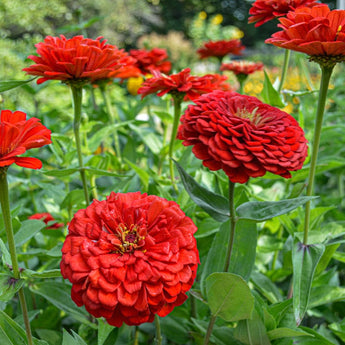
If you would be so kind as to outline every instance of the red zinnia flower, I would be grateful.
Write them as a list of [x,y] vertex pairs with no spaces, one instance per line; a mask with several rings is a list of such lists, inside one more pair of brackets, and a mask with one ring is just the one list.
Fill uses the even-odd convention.
[[242,45],[240,40],[236,39],[232,39],[230,40],[211,41],[204,43],[203,47],[198,49],[197,52],[202,60],[203,59],[211,57],[215,57],[222,58],[229,54],[236,55],[242,55],[242,50],[246,48]]
[[28,74],[42,77],[36,81],[40,84],[50,79],[66,81],[81,80],[88,80],[92,81],[108,78],[108,74],[121,67],[120,59],[128,55],[123,50],[119,50],[116,46],[106,44],[106,40],[102,40],[102,36],[95,40],[86,38],[82,36],[76,36],[70,39],[66,39],[62,34],[60,37],[55,37],[47,36],[44,41],[35,45],[39,56],[30,55],[28,58],[37,63],[22,70]]
[[[56,220],[54,218],[50,213],[47,212],[43,213],[37,213],[32,215],[28,217],[28,219],[32,219],[43,220],[45,224],[49,224],[48,223]],[[53,223],[48,226],[47,225],[47,229],[58,229],[64,226],[64,224],[55,222],[56,223]]]
[[141,74],[140,68],[136,67],[136,59],[128,55],[126,56],[125,56],[119,60],[119,63],[121,67],[109,73],[110,74],[106,77],[109,78],[115,78],[126,79],[139,77]]
[[140,69],[143,75],[152,74],[153,70],[159,71],[165,74],[169,73],[171,69],[171,62],[167,61],[168,55],[165,49],[158,48],[154,48],[151,50],[140,49],[136,50],[134,49],[130,50],[130,55],[137,60],[136,67]]
[[247,75],[251,74],[257,71],[263,70],[264,64],[260,62],[240,61],[233,61],[229,63],[223,63],[220,68],[221,71],[231,71],[236,75],[242,74]]
[[249,10],[249,14],[252,15],[248,20],[248,23],[256,23],[255,26],[256,27],[260,26],[266,22],[278,17],[286,16],[289,11],[292,11],[301,6],[311,7],[317,4],[317,0],[256,0],[252,5],[251,9]]
[[232,182],[246,183],[250,177],[256,177],[263,176],[267,171],[287,178],[291,177],[290,172],[301,168],[307,155],[307,141],[302,130],[295,119],[288,114],[274,107],[263,103],[254,97],[242,95],[232,92],[215,91],[197,98],[194,105],[189,105],[185,113],[181,118],[181,123],[178,134],[178,139],[184,140],[183,145],[188,146],[193,145],[193,152],[197,158],[203,160],[203,165],[212,170],[223,169]]
[[265,42],[284,48],[293,50],[305,53],[313,57],[324,57],[335,62],[343,61],[345,54],[345,10],[330,10],[326,4],[321,4],[311,8],[307,7],[298,8],[296,11],[287,13],[287,18],[279,18],[281,24],[277,25],[284,30],[275,33],[268,39]]
[[124,322],[129,325],[138,325],[145,322],[152,322],[155,314],[165,316],[187,299],[186,293],[191,287],[195,279],[199,258],[195,239],[193,235],[197,229],[192,220],[186,216],[176,203],[157,196],[144,194],[138,192],[125,194],[112,192],[104,201],[95,201],[85,209],[79,210],[74,216],[69,226],[69,231],[62,249],[61,271],[63,276],[72,282],[71,298],[79,306],[85,305],[86,310],[95,317],[104,317],[109,324],[118,327]]
[[155,71],[153,73],[154,77],[146,80],[138,91],[138,94],[142,94],[142,98],[150,94],[157,93],[157,96],[162,96],[168,93],[174,94],[179,93],[184,95],[184,100],[192,100],[198,97],[202,94],[221,89],[221,90],[228,89],[224,80],[228,79],[224,76],[216,75],[211,75],[211,74],[200,77],[190,75],[190,69],[188,68],[176,74],[173,74],[168,76]]
[[4,167],[16,164],[19,166],[35,169],[39,169],[43,166],[39,159],[30,157],[18,157],[18,155],[24,154],[28,149],[41,147],[51,143],[51,131],[41,124],[39,119],[35,118],[26,119],[26,115],[24,112],[18,111],[13,112],[9,110],[2,110],[0,114],[0,167]]

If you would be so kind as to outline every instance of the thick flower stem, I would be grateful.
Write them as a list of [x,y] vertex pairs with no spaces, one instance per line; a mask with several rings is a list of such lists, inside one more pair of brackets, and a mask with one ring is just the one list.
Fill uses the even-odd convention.
[[283,66],[280,83],[279,82],[278,92],[280,93],[283,87],[283,86],[287,72],[289,63],[289,59],[290,59],[291,52],[289,49],[285,49],[284,60]]
[[155,315],[155,323],[156,331],[155,340],[154,344],[157,345],[162,345],[162,339],[160,323],[159,316],[157,315]]
[[[317,163],[317,159],[319,148],[321,134],[322,128],[323,118],[329,83],[332,73],[334,66],[327,67],[320,65],[322,70],[321,79],[316,117],[312,147],[312,151],[309,172],[308,180],[308,184],[306,194],[308,196],[312,196],[313,192],[314,182]],[[307,246],[308,239],[308,235],[310,220],[311,202],[307,201],[305,208],[305,214],[304,233],[303,244]]]
[[[13,231],[10,211],[9,198],[8,186],[7,179],[7,167],[0,167],[0,201],[8,244],[10,254],[11,258],[12,264],[13,275],[16,280],[20,280],[20,273],[18,264],[15,244]],[[30,325],[25,297],[23,287],[18,292],[20,303],[24,321],[26,332],[28,344],[32,345],[33,343]]]
[[169,145],[170,170],[170,174],[173,187],[177,193],[177,187],[175,183],[174,172],[174,165],[172,160],[173,156],[173,152],[175,141],[177,134],[181,113],[181,105],[183,100],[180,94],[176,96],[173,96],[174,104],[174,115],[173,126],[171,134],[171,137]]
[[82,102],[82,87],[78,86],[71,86],[72,95],[73,99],[74,115],[74,131],[76,146],[80,172],[81,179],[83,186],[86,205],[89,205],[89,196],[87,184],[86,176],[83,164],[80,135],[81,110]]
[[[120,119],[117,113],[113,109],[112,105],[111,105],[107,90],[105,85],[100,85],[100,89],[103,99],[111,124],[117,123],[119,124],[120,123]],[[118,158],[120,162],[122,162],[122,158],[119,139],[117,129],[114,129],[113,134],[115,149],[116,155]]]
[[[230,264],[232,251],[234,242],[236,225],[237,220],[236,218],[234,200],[235,183],[234,183],[229,180],[229,201],[230,223],[230,236],[228,245],[226,258],[223,271],[228,272]],[[206,335],[204,339],[204,341],[203,345],[207,345],[209,342],[210,337],[216,320],[216,316],[212,315],[210,320],[209,323]]]

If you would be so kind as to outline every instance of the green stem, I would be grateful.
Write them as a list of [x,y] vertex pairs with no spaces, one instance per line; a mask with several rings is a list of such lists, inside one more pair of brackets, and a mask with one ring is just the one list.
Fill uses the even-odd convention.
[[173,126],[171,134],[171,137],[169,145],[170,171],[170,173],[172,184],[176,192],[178,191],[177,187],[175,183],[174,172],[174,165],[172,160],[173,156],[173,151],[179,123],[181,114],[181,106],[183,99],[181,95],[180,94],[176,96],[173,96],[174,104],[174,117]]
[[281,92],[286,76],[288,68],[289,61],[291,53],[292,52],[288,49],[285,49],[284,60],[283,66],[280,83],[278,88],[278,92]]
[[[321,65],[320,64],[322,73],[321,76],[321,80],[317,110],[314,130],[314,134],[312,146],[312,151],[309,172],[308,180],[308,184],[306,194],[308,196],[312,196],[313,192],[314,182],[317,163],[317,159],[319,148],[322,126],[323,118],[329,83],[332,73],[334,66],[330,67],[326,67]],[[307,201],[305,208],[305,214],[304,233],[303,244],[307,246],[308,237],[308,233],[310,224],[310,220],[311,202]]]
[[89,204],[89,196],[87,184],[86,176],[83,164],[82,151],[81,147],[80,132],[81,113],[82,101],[82,87],[74,86],[71,85],[72,97],[73,97],[74,117],[74,131],[76,146],[79,165],[80,171],[81,180],[83,185],[85,199],[87,207]]
[[156,332],[155,341],[155,345],[162,345],[162,339],[160,323],[159,316],[157,315],[155,315],[155,322]]
[[[224,266],[223,272],[228,272],[228,271],[230,264],[232,251],[234,242],[236,225],[237,220],[236,218],[234,200],[235,183],[234,183],[229,180],[229,201],[230,223],[230,236],[228,245],[226,258]],[[216,316],[212,315],[210,320],[209,323],[206,335],[204,339],[204,341],[203,345],[207,345],[209,342],[210,337],[216,320]]]
[[[8,244],[10,254],[11,258],[12,264],[13,275],[16,280],[20,280],[20,272],[17,257],[14,237],[12,225],[10,209],[9,200],[9,195],[7,177],[7,167],[0,167],[0,201]],[[27,307],[23,287],[21,287],[18,292],[21,308],[25,326],[28,343],[30,345],[34,344],[33,343]]]
[[[117,123],[119,124],[120,123],[120,119],[117,112],[113,110],[113,108],[110,101],[110,98],[105,85],[100,85],[100,89],[103,99],[109,118],[111,124]],[[116,155],[118,158],[120,162],[122,162],[122,158],[118,133],[117,129],[114,129],[113,133]]]

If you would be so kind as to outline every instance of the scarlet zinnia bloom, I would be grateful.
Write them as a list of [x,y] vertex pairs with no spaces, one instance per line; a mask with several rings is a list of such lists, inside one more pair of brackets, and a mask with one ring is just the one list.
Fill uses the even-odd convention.
[[0,114],[0,167],[6,167],[15,164],[22,167],[35,169],[39,169],[43,166],[39,159],[30,157],[17,157],[20,155],[24,154],[28,149],[41,147],[51,143],[51,131],[41,124],[39,119],[35,118],[26,119],[26,115],[24,112],[18,111],[13,112],[9,110],[2,110]]
[[[50,222],[56,221],[55,220],[55,219],[50,213],[46,212],[42,213],[37,213],[32,215],[27,218],[30,219],[35,219],[44,221],[45,224],[47,224]],[[48,229],[58,229],[64,226],[64,224],[55,222],[56,223],[50,223],[49,227],[48,225],[47,228]]]
[[28,74],[42,77],[36,81],[40,84],[50,79],[66,81],[84,80],[85,81],[94,81],[108,78],[108,74],[121,67],[120,59],[127,55],[123,50],[119,50],[116,46],[106,44],[106,40],[102,40],[102,36],[94,40],[80,36],[76,36],[70,39],[66,39],[62,34],[60,37],[55,37],[47,36],[43,42],[36,44],[37,52],[38,56],[31,55],[27,57],[36,63],[22,70]]
[[136,66],[136,59],[128,55],[126,56],[125,56],[119,60],[120,68],[114,70],[114,71],[110,72],[107,78],[118,78],[123,79],[136,78],[141,76],[141,72],[139,68],[137,67]]
[[166,49],[156,48],[151,49],[153,50],[138,49],[134,49],[130,50],[130,55],[137,60],[136,67],[140,69],[143,75],[150,74],[155,70],[165,74],[169,73],[171,69],[171,62],[167,60],[168,56]]
[[232,71],[235,75],[239,75],[242,74],[247,76],[248,75],[253,73],[257,71],[263,70],[264,65],[260,62],[242,61],[233,61],[229,63],[223,63],[220,68],[221,71]]
[[188,146],[192,145],[195,156],[203,161],[203,165],[212,170],[223,169],[232,182],[246,183],[250,177],[256,177],[263,176],[267,171],[287,178],[291,177],[290,172],[301,168],[307,155],[307,143],[303,131],[292,116],[274,107],[263,103],[254,97],[242,95],[232,92],[215,91],[197,98],[194,105],[190,105],[182,117],[177,138],[183,140],[183,145]]
[[138,94],[141,94],[143,99],[146,95],[157,93],[157,96],[162,96],[168,93],[173,94],[179,93],[184,95],[184,100],[192,100],[198,97],[202,94],[210,92],[214,90],[227,88],[225,81],[227,79],[225,76],[215,75],[211,75],[211,74],[200,77],[190,75],[190,69],[188,68],[176,74],[166,75],[153,71],[153,77],[146,80],[138,91]]
[[231,54],[234,55],[241,55],[243,49],[245,49],[240,40],[236,39],[229,40],[211,41],[204,43],[203,47],[199,48],[197,51],[201,59],[212,57],[216,57],[221,59],[227,55]]
[[62,249],[61,271],[64,278],[69,279],[72,284],[71,298],[79,306],[85,305],[86,310],[95,317],[104,317],[109,324],[118,327],[124,322],[129,325],[138,325],[145,322],[152,322],[155,314],[165,316],[187,299],[186,293],[191,287],[195,278],[199,259],[194,234],[197,229],[192,220],[186,216],[176,203],[157,196],[144,194],[138,192],[125,194],[112,192],[104,201],[95,201],[85,209],[79,210],[74,216],[69,226],[69,231]]
[[264,23],[281,16],[286,16],[289,11],[292,11],[299,7],[311,7],[317,4],[317,0],[256,0],[252,5],[251,9],[249,11],[250,16],[247,23],[256,23],[255,27],[261,26]]
[[279,25],[283,30],[275,33],[268,39],[265,42],[284,48],[302,52],[307,54],[317,61],[325,59],[337,62],[344,60],[345,52],[345,10],[330,10],[328,6],[324,4],[320,4],[311,8],[307,7],[302,7],[297,9],[293,12],[289,12],[286,18],[279,18],[280,24]]

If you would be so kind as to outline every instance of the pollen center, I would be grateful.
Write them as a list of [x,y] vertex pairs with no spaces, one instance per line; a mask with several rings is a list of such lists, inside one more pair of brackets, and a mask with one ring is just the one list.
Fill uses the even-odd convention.
[[121,242],[117,245],[117,249],[116,252],[121,254],[128,253],[132,253],[137,249],[143,247],[145,243],[144,238],[145,240],[145,236],[141,236],[141,231],[140,227],[134,224],[130,225],[129,227],[123,224],[120,224],[117,229],[117,233],[116,235],[120,241]]
[[262,118],[259,113],[258,115],[257,112],[258,108],[256,108],[251,111],[249,111],[245,108],[241,109],[238,109],[236,113],[236,116],[244,119],[248,119],[251,122],[256,125],[259,125],[262,119]]

